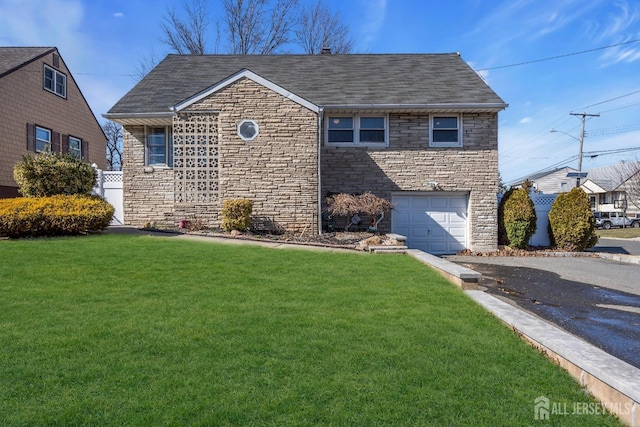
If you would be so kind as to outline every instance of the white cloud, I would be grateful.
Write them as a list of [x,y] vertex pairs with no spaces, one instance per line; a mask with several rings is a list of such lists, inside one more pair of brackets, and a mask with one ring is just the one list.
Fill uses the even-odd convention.
[[112,15],[117,18],[122,18],[124,17],[124,13],[120,12],[117,12]]
[[365,50],[368,50],[372,43],[377,37],[386,17],[387,7],[387,0],[365,0],[361,5],[366,12],[363,20],[364,24],[361,30],[363,43]]
[[521,124],[527,124],[532,122],[532,121],[531,117],[526,117],[522,118],[519,122]]

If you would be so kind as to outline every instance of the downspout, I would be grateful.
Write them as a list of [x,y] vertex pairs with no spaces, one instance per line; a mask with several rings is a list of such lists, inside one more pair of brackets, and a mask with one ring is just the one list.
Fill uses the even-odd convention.
[[323,108],[319,106],[318,115],[318,129],[317,152],[317,168],[318,180],[317,178],[318,186],[317,190],[318,216],[318,234],[322,234],[322,192],[321,169],[321,156],[322,134],[323,112]]

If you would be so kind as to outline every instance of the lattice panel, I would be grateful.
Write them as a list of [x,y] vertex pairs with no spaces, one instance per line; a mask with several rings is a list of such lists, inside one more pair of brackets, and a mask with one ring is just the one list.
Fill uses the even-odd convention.
[[173,118],[174,175],[175,183],[175,203],[204,203],[216,201],[218,196],[218,154],[217,127],[218,119],[217,115],[207,114],[182,114]]

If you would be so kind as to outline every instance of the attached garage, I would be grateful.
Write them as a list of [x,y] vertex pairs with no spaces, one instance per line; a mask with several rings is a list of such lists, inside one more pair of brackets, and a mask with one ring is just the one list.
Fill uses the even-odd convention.
[[394,207],[391,214],[392,232],[402,235],[407,236],[407,247],[414,249],[418,249],[431,254],[453,254],[468,247],[468,194],[464,193],[439,192],[434,193],[398,193],[391,196]]

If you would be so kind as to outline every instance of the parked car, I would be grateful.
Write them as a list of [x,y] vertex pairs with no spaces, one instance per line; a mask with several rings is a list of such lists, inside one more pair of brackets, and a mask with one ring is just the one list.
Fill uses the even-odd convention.
[[618,212],[615,211],[611,212],[594,212],[595,224],[597,228],[610,229],[614,227],[633,227],[635,228],[640,227],[640,218],[630,218],[626,216],[623,212]]

